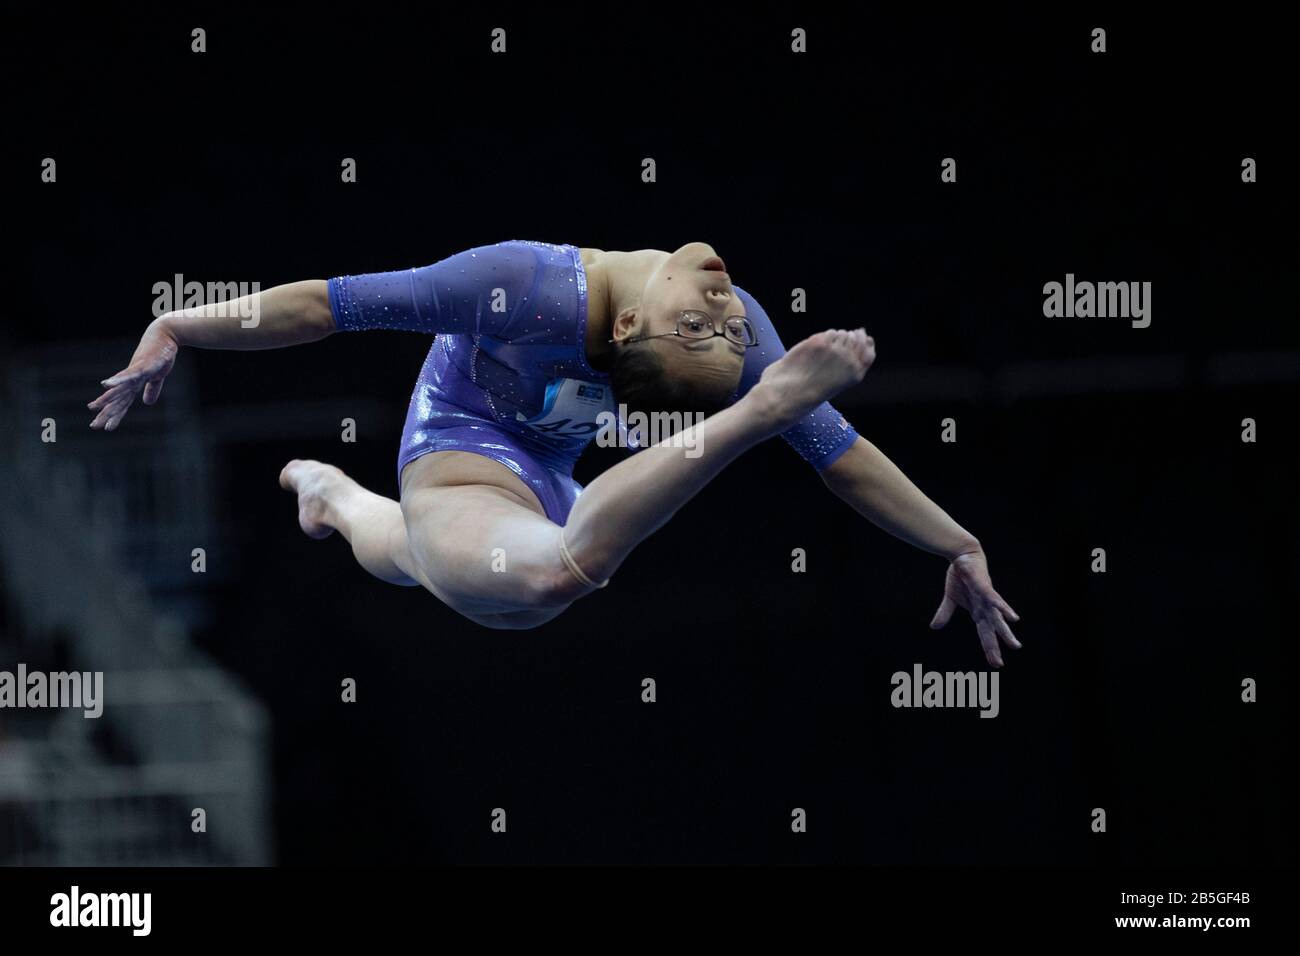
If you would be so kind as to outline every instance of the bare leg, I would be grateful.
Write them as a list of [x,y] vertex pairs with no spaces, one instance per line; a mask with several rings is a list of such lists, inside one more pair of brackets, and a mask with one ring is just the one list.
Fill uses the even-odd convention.
[[438,452],[413,461],[404,469],[401,505],[364,490],[336,469],[313,462],[291,462],[282,475],[282,485],[300,492],[300,523],[310,536],[323,537],[338,528],[352,544],[357,560],[371,573],[392,583],[421,584],[459,613],[489,627],[528,628],[547,621],[594,588],[579,581],[560,557],[561,534],[572,557],[588,577],[600,581],[611,576],[629,553],[744,450],[785,430],[820,402],[862,378],[875,355],[870,338],[860,331],[820,333],[800,343],[765,371],[759,383],[741,401],[694,427],[694,459],[668,442],[648,448],[602,474],[584,490],[563,529],[548,520],[532,492],[502,464],[465,452]]
[[294,459],[286,465],[280,475],[280,486],[298,493],[299,523],[305,533],[314,538],[325,538],[337,530],[351,543],[355,558],[365,570],[384,581],[404,586],[417,586],[416,566],[407,546],[405,523],[398,503],[367,490],[334,466],[315,461]]
[[765,371],[761,381],[739,402],[695,427],[694,447],[699,457],[686,458],[685,448],[664,443],[641,451],[593,480],[579,498],[563,529],[548,520],[530,490],[503,466],[480,456],[458,452],[436,453],[409,464],[403,474],[402,510],[406,517],[410,551],[434,593],[466,616],[563,608],[594,589],[574,575],[560,557],[561,534],[574,561],[587,577],[599,582],[610,576],[637,544],[662,525],[724,467],[750,447],[786,429],[823,400],[862,378],[874,357],[874,345],[864,331],[821,333],[799,344]]
[[691,429],[698,457],[688,458],[685,449],[666,442],[646,449],[601,474],[583,491],[566,522],[564,539],[579,568],[590,578],[600,582],[610,577],[635,546],[669,520],[673,514],[726,466],[748,448],[783,431],[817,405],[849,385],[861,380],[874,358],[874,342],[862,331],[823,331],[797,344],[788,354],[766,369],[758,384],[740,401]]
[[[434,477],[430,487],[418,487],[411,494],[411,525],[415,530],[419,560],[411,550],[403,505],[365,489],[335,466],[312,460],[291,460],[280,473],[280,486],[298,494],[300,528],[310,537],[323,540],[337,530],[350,542],[356,559],[363,568],[383,581],[404,586],[423,586],[450,607],[479,624],[498,629],[532,628],[558,615],[568,605],[546,606],[535,592],[547,585],[539,580],[538,543],[553,543],[553,537],[537,538],[538,525],[558,533],[529,489],[496,462],[464,452],[445,452],[430,455],[411,466],[419,478]],[[491,561],[491,550],[478,546],[485,536],[509,556],[511,573],[492,576],[490,589],[470,584]],[[508,494],[500,484],[518,483]]]

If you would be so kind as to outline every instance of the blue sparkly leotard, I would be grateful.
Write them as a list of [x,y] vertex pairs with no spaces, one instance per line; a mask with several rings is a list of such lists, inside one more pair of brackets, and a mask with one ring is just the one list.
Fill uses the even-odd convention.
[[[398,476],[408,462],[433,451],[456,450],[480,454],[505,464],[534,491],[550,519],[562,525],[583,487],[572,478],[573,465],[598,431],[598,415],[616,410],[608,376],[592,368],[586,359],[587,279],[577,246],[527,240],[510,240],[460,251],[431,265],[406,270],[331,278],[328,287],[331,310],[338,330],[393,329],[424,332],[435,336],[412,395],[398,459]],[[820,471],[826,468],[854,442],[857,432],[832,406],[825,402],[781,436]],[[733,284],[758,335],[758,346],[748,349],[734,402],[757,382],[763,369],[786,352],[769,318],[752,296]]]

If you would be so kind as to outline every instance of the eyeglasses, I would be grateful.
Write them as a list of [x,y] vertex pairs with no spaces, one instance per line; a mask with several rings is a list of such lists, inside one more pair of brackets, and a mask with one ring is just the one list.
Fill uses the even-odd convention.
[[[712,318],[705,312],[694,310],[683,310],[679,315],[676,329],[671,332],[622,340],[622,345],[660,337],[675,336],[698,340],[721,336],[730,341],[748,348],[756,346],[758,342],[757,333],[745,316],[730,316],[724,319],[723,328],[720,332],[714,325]],[[609,339],[610,343],[619,343],[617,339]]]

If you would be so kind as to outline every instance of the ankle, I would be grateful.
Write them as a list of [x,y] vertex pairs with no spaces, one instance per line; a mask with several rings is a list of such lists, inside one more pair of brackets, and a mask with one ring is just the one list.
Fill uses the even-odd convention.
[[357,520],[366,521],[366,503],[364,499],[366,492],[358,486],[350,487],[343,485],[336,488],[325,500],[325,509],[328,522],[351,541],[351,527]]
[[792,427],[798,419],[790,417],[788,404],[776,390],[760,381],[752,388],[746,394],[734,407],[743,409],[749,422],[766,437],[778,435]]

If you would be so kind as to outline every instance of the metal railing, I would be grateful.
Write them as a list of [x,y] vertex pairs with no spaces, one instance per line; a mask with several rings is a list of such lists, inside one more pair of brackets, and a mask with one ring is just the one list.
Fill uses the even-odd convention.
[[[269,720],[262,704],[191,642],[185,620],[159,611],[144,582],[194,586],[188,559],[194,543],[212,540],[205,444],[195,425],[191,387],[168,379],[167,411],[109,443],[87,429],[86,386],[104,375],[102,355],[130,355],[130,343],[114,343],[111,350],[83,345],[28,354],[8,368],[6,414],[0,425],[0,586],[4,586],[9,626],[0,636],[0,669],[12,670],[16,663],[104,673],[104,716],[89,720],[78,710],[26,713],[21,724],[0,710],[0,863],[74,865],[266,864],[274,859],[269,816]],[[106,728],[126,756],[109,756],[101,745]],[[207,833],[195,833],[190,824],[196,807],[206,811]],[[54,421],[56,441],[41,442],[42,422]]]

